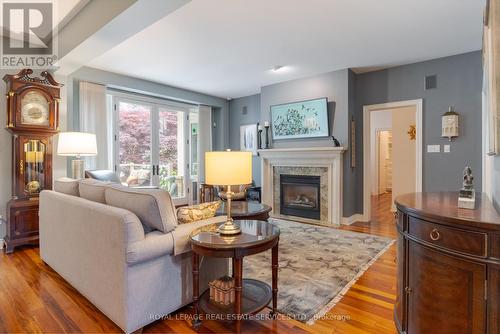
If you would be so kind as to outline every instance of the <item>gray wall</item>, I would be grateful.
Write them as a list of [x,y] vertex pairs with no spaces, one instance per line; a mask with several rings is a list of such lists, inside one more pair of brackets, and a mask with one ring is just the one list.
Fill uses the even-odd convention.
[[[481,161],[482,139],[482,125],[481,121],[482,103],[481,95],[482,83],[482,53],[478,51],[424,62],[401,66],[375,72],[358,75],[356,79],[356,119],[359,126],[357,138],[358,143],[362,143],[362,106],[366,105],[423,98],[423,191],[456,191],[462,187],[462,174],[464,167],[468,165],[472,167],[475,178],[475,188],[481,192],[482,178],[482,165]],[[441,138],[441,117],[451,104],[460,115],[460,136],[451,142],[451,153],[432,153],[426,153],[426,146],[430,144],[449,144],[448,139]],[[437,75],[437,88],[425,91],[424,86],[425,75]],[[357,152],[357,159],[362,170],[363,153],[361,149]],[[362,194],[362,172],[358,181],[358,193]],[[362,205],[362,201],[358,201],[358,206]],[[363,207],[358,207],[359,213]]]
[[[344,146],[348,146],[349,130],[349,116],[354,113],[354,93],[349,94],[349,87],[354,88],[354,74],[349,70],[345,69],[305,78],[285,82],[262,87],[261,94],[235,99],[230,102],[230,144],[233,149],[239,148],[239,125],[270,121],[270,109],[272,105],[324,97],[328,97],[330,118],[330,131]],[[356,180],[355,176],[358,171],[350,169],[349,152],[344,155],[344,178],[343,182],[344,188],[344,201],[343,216],[350,216],[355,213],[355,207],[354,192],[348,190],[354,187]],[[272,141],[271,146],[275,148],[333,146],[332,138],[323,138],[319,139],[309,139],[278,141]],[[254,178],[260,186],[260,158],[254,158]],[[248,109],[248,115],[242,115],[242,108],[245,104]]]
[[[349,83],[353,81],[354,77],[350,70],[344,69],[345,70],[334,71],[318,75],[262,87],[261,90],[261,122],[270,121],[270,107],[273,105],[317,98],[324,97],[328,98],[329,103],[330,123],[330,128],[331,134],[337,138],[344,146],[349,147],[349,117],[353,110],[353,106],[349,107],[349,101],[353,102],[353,96],[349,96]],[[348,217],[356,212],[356,204],[353,196],[354,192],[350,190],[356,185],[355,176],[358,170],[351,170],[350,165],[349,156],[350,152],[348,150],[344,155],[343,172],[343,186],[344,190],[343,203],[343,216]],[[333,146],[332,138],[324,138],[322,139],[309,139],[278,141],[272,142],[272,147],[276,148]]]
[[[229,104],[229,148],[233,150],[240,150],[240,126],[242,125],[255,124],[260,122],[260,94],[244,97],[231,100]],[[253,179],[256,185],[261,185],[261,160],[259,156],[254,156],[252,160],[252,169]],[[243,107],[247,106],[247,114],[243,115]]]
[[221,108],[217,107],[212,107],[212,116],[211,120],[212,136],[212,149],[215,151],[219,151],[224,150],[227,145],[225,145],[223,136],[227,131],[223,128],[224,124],[223,119],[222,112]]
[[[262,87],[261,94],[232,100],[230,104],[230,140],[231,148],[236,149],[239,145],[239,125],[262,122],[270,119],[270,105],[321,97],[326,97],[335,103],[332,120],[332,132],[345,146],[349,146],[350,129],[349,122],[352,116],[356,121],[357,165],[355,169],[350,168],[349,151],[344,156],[344,216],[347,217],[355,213],[363,213],[363,119],[362,110],[365,105],[417,99],[423,99],[423,191],[458,190],[461,186],[462,169],[469,164],[474,170],[476,190],[481,191],[481,99],[482,73],[481,52],[474,52],[357,75],[349,70],[335,71],[315,76]],[[441,137],[441,117],[451,104],[460,115],[460,136],[451,142],[451,153],[426,153],[426,145],[431,144],[449,144],[448,140]],[[332,146],[331,139],[314,139],[272,142],[272,146],[277,148],[288,147]],[[437,74],[437,88],[425,91],[424,86],[424,76]],[[496,158],[495,165],[497,175],[496,200],[500,203],[500,159]],[[248,115],[242,115],[240,111],[245,104],[248,109]],[[260,109],[256,106],[260,96]]]

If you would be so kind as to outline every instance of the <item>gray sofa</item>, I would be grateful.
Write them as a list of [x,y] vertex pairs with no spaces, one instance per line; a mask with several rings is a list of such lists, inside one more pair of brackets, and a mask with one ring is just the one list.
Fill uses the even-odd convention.
[[[95,181],[79,181],[66,179],[55,181],[54,191],[43,191],[40,195],[40,252],[42,260],[51,267],[122,329],[127,333],[135,331],[165,315],[169,314],[192,301],[191,253],[188,238],[192,230],[202,225],[224,221],[225,217],[217,217],[193,223],[178,225],[176,217],[176,210],[168,193],[160,190],[137,190]],[[207,287],[208,281],[228,273],[227,260],[208,258],[202,261],[201,277],[202,291]]]

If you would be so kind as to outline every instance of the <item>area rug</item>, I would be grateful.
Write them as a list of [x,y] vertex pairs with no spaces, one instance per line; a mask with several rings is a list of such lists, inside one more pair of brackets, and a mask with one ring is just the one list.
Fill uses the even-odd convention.
[[[276,219],[268,220],[280,228],[279,259],[278,312],[299,321],[310,324],[327,313],[343,296],[356,281],[392,244],[394,240],[387,238],[366,234],[307,224]],[[258,279],[271,284],[271,250],[244,258],[244,277]]]

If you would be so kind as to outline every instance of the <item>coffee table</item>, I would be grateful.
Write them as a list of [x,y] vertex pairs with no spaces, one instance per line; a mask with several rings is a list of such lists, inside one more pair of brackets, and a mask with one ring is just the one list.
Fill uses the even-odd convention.
[[[269,217],[269,213],[272,209],[271,207],[265,204],[243,201],[232,201],[231,206],[231,217],[235,220],[254,220],[267,221]],[[223,202],[215,214],[218,216],[227,214],[227,202]]]
[[[242,316],[255,314],[263,309],[272,301],[272,309],[271,314],[276,314],[278,285],[278,248],[280,231],[278,227],[268,222],[251,220],[239,220],[234,223],[241,227],[242,233],[230,236],[222,236],[216,232],[220,223],[205,226],[193,231],[190,237],[192,253],[193,297],[194,312],[195,316],[192,322],[193,327],[201,324],[200,311],[222,320],[236,320],[236,328],[239,333]],[[200,256],[206,256],[224,258],[232,258],[233,277],[235,282],[235,301],[233,307],[225,307],[217,305],[210,301],[209,290],[205,291],[200,297],[199,292],[199,276]],[[272,290],[267,283],[252,279],[242,279],[244,257],[262,252],[272,248]]]

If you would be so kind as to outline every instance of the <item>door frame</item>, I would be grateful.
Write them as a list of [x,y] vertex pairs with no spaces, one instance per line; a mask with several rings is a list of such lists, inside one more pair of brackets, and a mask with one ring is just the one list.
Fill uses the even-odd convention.
[[415,107],[416,111],[416,175],[415,186],[416,192],[421,192],[422,190],[423,141],[423,99],[416,99],[414,100],[409,100],[377,104],[367,105],[363,105],[363,192],[363,214],[362,221],[367,222],[371,220],[371,184],[370,180],[371,168],[371,131],[370,112],[375,111],[400,108],[405,107]]

